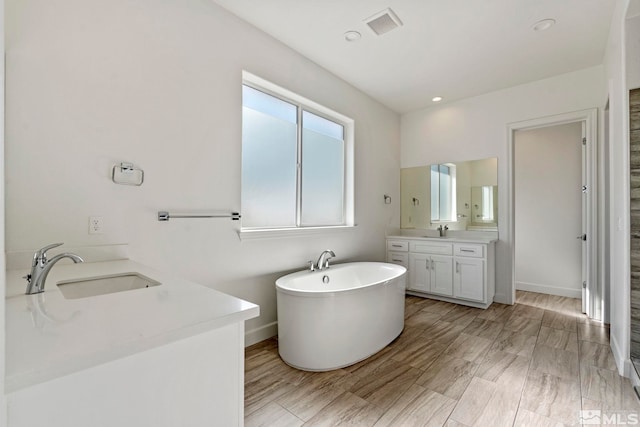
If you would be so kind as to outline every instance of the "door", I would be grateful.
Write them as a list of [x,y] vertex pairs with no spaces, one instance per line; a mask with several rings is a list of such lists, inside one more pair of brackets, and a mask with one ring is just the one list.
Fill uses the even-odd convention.
[[447,296],[453,296],[453,260],[451,257],[431,256],[431,293]]
[[455,258],[454,262],[455,264],[454,281],[454,297],[476,301],[484,301],[484,285],[485,283],[484,260],[465,258]]
[[428,255],[420,254],[409,254],[409,282],[406,287],[410,290],[413,290],[425,292],[429,292],[430,286],[430,260]]

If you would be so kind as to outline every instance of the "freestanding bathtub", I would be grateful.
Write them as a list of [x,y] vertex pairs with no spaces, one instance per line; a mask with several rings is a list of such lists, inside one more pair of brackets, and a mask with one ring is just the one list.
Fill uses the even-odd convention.
[[307,371],[324,371],[341,368],[365,359],[381,350],[402,332],[404,325],[404,300],[406,281],[406,269],[400,265],[374,262],[357,262],[333,265],[328,269],[320,271],[301,271],[284,276],[276,280],[278,318],[278,340],[280,357],[290,366]]

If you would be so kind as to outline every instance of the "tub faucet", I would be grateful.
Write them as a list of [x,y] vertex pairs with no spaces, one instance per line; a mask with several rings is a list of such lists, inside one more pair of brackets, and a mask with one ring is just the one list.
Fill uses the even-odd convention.
[[319,270],[323,270],[329,268],[329,259],[332,258],[336,257],[335,253],[331,250],[326,250],[321,253],[321,254],[315,266],[315,268]]
[[25,294],[35,294],[43,292],[46,279],[53,265],[64,258],[71,258],[75,263],[84,262],[82,258],[72,253],[65,253],[59,254],[48,260],[47,257],[46,252],[50,249],[63,245],[63,243],[58,243],[46,246],[35,252],[33,258],[31,271],[28,275],[23,277],[29,282]]

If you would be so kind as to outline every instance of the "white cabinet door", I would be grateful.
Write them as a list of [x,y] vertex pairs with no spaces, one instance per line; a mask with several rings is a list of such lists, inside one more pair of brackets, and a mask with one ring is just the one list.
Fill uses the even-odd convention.
[[480,259],[462,258],[455,258],[454,287],[454,297],[477,301],[484,301],[484,260]]
[[413,290],[425,292],[428,292],[430,288],[430,258],[428,255],[420,254],[410,254],[409,259],[409,283],[407,283],[407,288]]
[[453,296],[453,260],[451,257],[435,256],[431,256],[431,286],[430,291],[436,294],[448,296]]

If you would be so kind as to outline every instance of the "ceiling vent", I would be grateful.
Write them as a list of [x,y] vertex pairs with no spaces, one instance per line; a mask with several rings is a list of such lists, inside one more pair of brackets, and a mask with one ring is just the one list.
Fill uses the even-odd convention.
[[365,20],[365,23],[378,35],[382,35],[403,25],[397,15],[389,8],[388,8],[372,16]]

